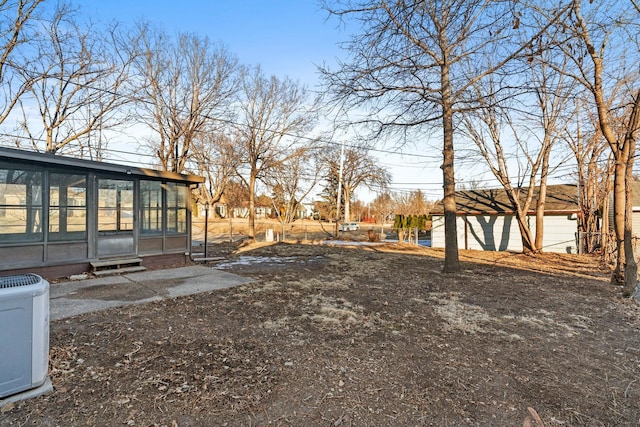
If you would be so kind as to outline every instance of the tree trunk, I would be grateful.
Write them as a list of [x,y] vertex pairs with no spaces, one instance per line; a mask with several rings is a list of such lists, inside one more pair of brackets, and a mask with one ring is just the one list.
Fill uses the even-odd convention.
[[601,247],[602,253],[605,258],[605,262],[609,262],[609,230],[610,226],[609,221],[609,217],[608,213],[610,208],[610,191],[606,191],[603,199],[602,208],[602,219],[600,232],[601,238]]
[[519,227],[519,231],[520,231],[523,250],[523,253],[528,254],[532,254],[537,253],[535,242],[529,226],[527,223],[527,215],[526,211],[518,211],[515,216]]
[[613,194],[614,230],[616,241],[616,246],[617,250],[616,257],[616,265],[611,278],[611,283],[615,285],[624,285],[624,280],[625,248],[624,242],[625,224],[625,207],[626,203],[625,198],[625,163],[620,160],[621,152],[616,153],[616,159]]
[[250,239],[255,241],[255,196],[256,178],[253,170],[250,174],[249,189],[249,208],[248,231],[248,235]]
[[344,196],[344,210],[345,214],[344,218],[344,222],[349,222],[351,221],[350,212],[350,198],[351,192],[345,189],[343,190]]
[[544,228],[545,207],[546,201],[546,193],[547,187],[546,182],[540,182],[538,198],[536,202],[536,221],[535,242],[535,246],[536,252],[541,253],[543,250]]
[[[594,84],[592,90],[598,114],[600,129],[611,149],[615,160],[613,199],[614,227],[616,238],[617,258],[616,267],[612,274],[611,282],[615,284],[624,285],[627,279],[631,282],[625,286],[623,292],[636,287],[637,281],[637,269],[632,248],[632,232],[631,215],[627,215],[627,204],[632,204],[632,200],[627,200],[627,195],[632,193],[631,189],[626,187],[631,185],[632,170],[635,153],[635,135],[640,123],[640,90],[635,93],[633,108],[626,126],[626,133],[623,141],[616,135],[609,121],[609,106],[603,97],[603,72],[602,59],[596,55],[597,51],[591,43],[587,34],[584,38],[594,65]],[[633,271],[626,272],[625,260],[630,262],[629,268]]]
[[537,253],[541,253],[543,251],[544,229],[545,206],[546,202],[547,186],[547,181],[549,166],[549,158],[551,150],[550,146],[543,154],[541,169],[541,176],[538,195],[536,203],[536,220],[535,243],[535,249]]
[[451,93],[448,64],[444,63],[441,67],[442,99],[443,121],[443,165],[442,163],[443,176],[444,198],[443,198],[445,230],[445,256],[443,269],[444,273],[453,273],[460,270],[460,266],[458,254],[457,229],[456,220],[455,177],[454,173],[453,112],[453,108],[451,100]]
[[522,247],[523,254],[533,254],[537,253],[534,237],[529,226],[528,221],[527,213],[529,209],[531,196],[529,192],[527,199],[523,205],[520,201],[518,191],[510,187],[506,189],[507,193],[507,196],[514,209],[514,215],[516,219],[521,237]]
[[629,178],[626,184],[625,222],[624,225],[624,251],[625,255],[624,278],[623,296],[628,297],[635,295],[636,297],[640,296],[640,289],[638,289],[638,280],[637,276],[638,268],[635,260],[634,241],[632,234],[632,209],[633,205],[632,174],[632,169],[628,167],[627,177]]
[[[638,269],[635,259],[634,242],[632,226],[633,220],[633,167],[636,144],[633,136],[634,132],[628,132],[624,146],[624,153],[626,162],[625,185],[625,210],[624,233],[624,247],[625,257],[624,280],[623,296],[628,297],[635,296],[640,298],[640,287],[638,287],[638,279],[637,275]],[[637,125],[632,118],[630,121],[633,127]],[[635,110],[632,114],[640,114],[640,111]]]

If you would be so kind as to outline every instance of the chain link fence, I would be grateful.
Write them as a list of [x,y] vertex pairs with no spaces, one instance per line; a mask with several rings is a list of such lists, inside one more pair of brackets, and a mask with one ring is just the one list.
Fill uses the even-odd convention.
[[[580,254],[589,254],[594,253],[602,255],[605,262],[609,264],[615,264],[617,255],[616,238],[614,232],[604,232],[604,236],[602,232],[577,232],[578,252]],[[640,237],[633,236],[632,239],[632,244],[635,257],[637,262],[640,261]]]

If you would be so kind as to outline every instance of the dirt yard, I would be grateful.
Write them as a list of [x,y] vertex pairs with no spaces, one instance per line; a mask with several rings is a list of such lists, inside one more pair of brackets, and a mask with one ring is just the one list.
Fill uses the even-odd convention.
[[[336,238],[336,227],[334,223],[312,220],[298,220],[290,224],[283,225],[274,219],[257,219],[255,223],[255,236],[257,241],[264,241],[266,237],[266,230],[272,229],[274,240],[294,242],[321,240]],[[226,219],[210,219],[208,226],[208,241],[213,242],[222,242],[232,240],[240,240],[248,236],[248,220],[244,218],[234,218],[231,224]],[[387,224],[383,227],[379,224],[360,223],[360,231],[338,232],[339,237],[345,239],[362,240],[366,239],[366,234],[368,230],[391,232],[392,224]],[[192,230],[193,241],[204,242],[204,218],[200,217],[193,219]]]
[[442,251],[405,245],[370,246],[278,244],[248,246],[234,252],[228,244],[211,248],[227,258],[216,267],[257,280],[252,284],[217,292],[84,315],[51,323],[50,373],[55,390],[52,394],[2,408],[0,419],[1,426],[370,426],[522,426],[533,407],[546,426],[640,426],[640,304],[620,298],[620,289],[608,285],[608,274],[596,258],[571,255],[547,255],[535,257],[502,253],[462,252],[463,272],[449,276],[442,275]]

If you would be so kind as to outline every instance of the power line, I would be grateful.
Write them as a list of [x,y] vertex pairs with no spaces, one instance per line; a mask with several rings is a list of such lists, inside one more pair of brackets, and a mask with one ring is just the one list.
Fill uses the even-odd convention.
[[[345,143],[344,146],[353,149],[363,149],[368,152],[405,157],[416,160],[423,159],[430,161],[441,161],[441,156],[433,154],[408,153],[400,151],[370,147],[363,147],[359,145]],[[269,131],[276,134],[293,138],[300,141],[317,142],[332,146],[337,146],[343,144],[330,139],[301,135],[267,129],[259,129],[263,131]],[[117,160],[144,165],[148,164],[138,160],[134,160],[129,156],[133,155],[144,158],[157,159],[155,155],[143,152],[124,151],[106,147],[104,151],[110,154],[120,154],[128,157]],[[477,164],[478,151],[470,148],[456,150],[459,155],[456,164]],[[568,165],[563,167],[559,165],[554,172],[553,178],[558,179],[575,175],[575,165]],[[435,186],[442,187],[441,182],[400,182],[390,184],[395,187],[404,186]],[[203,118],[236,127],[242,124],[229,119],[204,115]],[[104,88],[97,88],[90,85],[77,82],[71,82],[75,85],[96,91],[101,91],[114,96],[119,95],[114,91]],[[17,139],[22,139],[31,142],[35,141],[44,142],[43,139],[32,138],[20,135],[13,135],[6,133],[0,135]],[[410,165],[404,164],[390,164],[391,166],[400,167],[424,168],[428,166],[416,163]],[[124,94],[120,96],[126,97],[133,101],[153,105],[153,101],[132,97]],[[496,182],[496,177],[481,179],[474,179],[475,182]],[[511,154],[506,160],[518,159],[517,154]],[[571,173],[558,174],[558,172],[571,169]],[[191,162],[200,165],[205,163],[192,159]],[[605,163],[606,159],[595,161]],[[511,180],[516,180],[523,177],[516,177]],[[57,79],[65,81],[65,79]]]

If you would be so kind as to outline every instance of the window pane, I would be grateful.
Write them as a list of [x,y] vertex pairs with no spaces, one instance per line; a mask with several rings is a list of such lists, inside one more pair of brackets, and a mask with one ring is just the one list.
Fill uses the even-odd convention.
[[187,219],[187,210],[185,209],[180,209],[178,212],[178,219],[177,230],[175,230],[179,233],[186,233],[187,231],[186,223]]
[[167,192],[167,206],[170,208],[176,207],[185,208],[187,207],[188,191],[188,187],[184,185],[173,183],[167,183],[165,187]]
[[6,163],[0,161],[0,241],[41,241],[43,237],[42,228],[42,172],[37,170],[17,169]]
[[110,232],[129,231],[133,230],[133,182],[129,181],[105,179],[99,179],[98,207],[98,230],[101,232]]
[[50,173],[50,180],[49,239],[54,241],[67,240],[82,240],[86,239],[86,178],[84,175],[70,175],[58,173]]
[[181,184],[171,183],[167,183],[165,187],[167,192],[167,232],[183,234],[187,232],[187,203],[189,192],[189,187]]
[[141,214],[140,227],[141,233],[146,234],[160,234],[162,231],[162,186],[160,181],[140,181],[140,190],[141,194],[140,207]]

